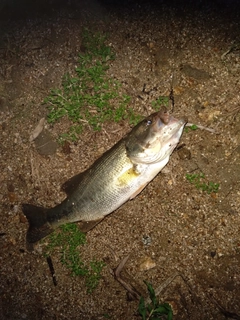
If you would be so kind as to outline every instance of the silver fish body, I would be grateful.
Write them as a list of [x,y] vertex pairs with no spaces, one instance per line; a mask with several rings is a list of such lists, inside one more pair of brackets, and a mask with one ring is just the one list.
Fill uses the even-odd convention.
[[67,198],[61,203],[55,207],[48,209],[27,204],[23,204],[23,211],[29,222],[29,228],[27,234],[27,242],[33,243],[46,236],[59,226],[68,222],[82,221],[81,231],[87,231],[100,221],[107,215],[114,211],[127,201],[133,198],[141,192],[144,188],[161,170],[168,162],[171,154],[178,143],[187,119],[177,120],[164,109],[149,116],[132,129],[128,134],[109,150],[106,152],[85,171],[75,176],[67,181],[62,188],[67,194]]

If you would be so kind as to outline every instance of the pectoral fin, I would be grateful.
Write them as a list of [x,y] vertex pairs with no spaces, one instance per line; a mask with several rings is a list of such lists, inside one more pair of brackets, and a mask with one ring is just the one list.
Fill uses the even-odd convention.
[[131,200],[137,196],[146,186],[148,183],[147,181],[147,183],[139,187],[139,189],[138,189],[131,195],[130,200]]

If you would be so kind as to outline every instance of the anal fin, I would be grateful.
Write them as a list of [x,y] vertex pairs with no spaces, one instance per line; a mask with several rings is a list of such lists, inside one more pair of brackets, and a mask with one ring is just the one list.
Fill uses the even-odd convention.
[[104,219],[102,218],[99,219],[91,221],[84,221],[78,222],[79,227],[82,232],[85,233],[91,230],[92,229],[99,223]]

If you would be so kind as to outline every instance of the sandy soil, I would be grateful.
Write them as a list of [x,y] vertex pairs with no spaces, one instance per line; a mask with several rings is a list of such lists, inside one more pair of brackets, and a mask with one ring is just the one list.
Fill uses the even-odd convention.
[[[159,295],[162,301],[170,301],[174,306],[174,319],[240,319],[240,82],[239,7],[236,1],[216,1],[211,5],[203,1],[196,1],[194,6],[178,2],[154,4],[124,2],[122,7],[110,2],[101,5],[97,2],[79,3],[75,2],[64,8],[43,6],[41,13],[15,10],[11,19],[1,20],[0,57],[0,129],[1,133],[0,182],[0,319],[92,319],[141,319],[136,313],[138,301],[128,301],[125,289],[113,278],[112,271],[124,257],[130,254],[125,270],[127,274],[127,282],[146,290],[143,280],[150,281],[155,289],[170,279]],[[184,132],[180,142],[185,146],[173,154],[164,172],[159,174],[137,198],[124,205],[87,234],[87,244],[81,248],[81,254],[86,263],[94,258],[105,261],[102,278],[98,287],[92,294],[87,294],[83,279],[71,276],[68,270],[61,264],[59,251],[52,254],[57,283],[55,287],[47,263],[41,252],[41,244],[32,253],[26,249],[25,240],[28,224],[21,210],[21,203],[26,202],[50,207],[60,202],[65,196],[60,190],[61,184],[73,175],[85,169],[106,150],[115,144],[130,128],[127,121],[119,124],[106,124],[101,132],[85,131],[80,140],[70,145],[70,154],[60,147],[51,155],[41,155],[33,142],[29,142],[30,135],[40,119],[47,116],[47,108],[42,103],[50,89],[60,85],[62,75],[74,70],[81,47],[83,27],[90,26],[109,35],[108,43],[117,55],[108,72],[110,76],[122,83],[122,92],[131,96],[130,106],[145,116],[153,112],[151,102],[160,96],[169,95],[172,74],[175,103],[174,116],[186,115],[190,122],[214,129],[214,133],[203,130]],[[208,194],[197,189],[186,180],[186,173],[205,173],[207,180],[220,184],[219,193]],[[44,125],[55,141],[60,133],[66,130],[67,122],[61,121],[54,126]],[[226,54],[235,43],[233,50]]]

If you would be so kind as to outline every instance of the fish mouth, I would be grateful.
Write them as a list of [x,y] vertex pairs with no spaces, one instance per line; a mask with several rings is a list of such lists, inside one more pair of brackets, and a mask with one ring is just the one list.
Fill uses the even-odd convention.
[[178,141],[179,139],[179,138],[185,125],[188,121],[187,117],[183,117],[179,119],[177,119],[172,116],[170,120],[169,121],[168,125],[165,127],[169,126],[170,129],[171,127],[171,132],[169,132],[169,138],[173,140],[174,140],[176,137]]
[[163,107],[157,114],[157,116],[158,120],[162,122],[162,123],[166,125],[168,124],[170,119],[170,115],[166,108],[167,107]]
[[176,119],[175,117],[171,116],[169,116],[169,120],[167,124],[168,125],[172,125],[176,123],[177,123],[182,126],[183,125],[184,125],[188,122],[188,118],[185,116],[180,117],[180,119]]
[[156,119],[153,130],[156,132],[157,132],[161,131],[164,127],[168,127],[168,126],[173,128],[176,130],[180,129],[180,128],[188,122],[188,118],[186,116],[182,116],[180,119],[176,119],[174,116],[170,115],[166,108],[164,108],[157,113],[156,118]]
[[182,122],[186,123],[188,122],[188,118],[185,116],[181,116],[179,120],[176,119],[171,115],[165,106],[164,106],[155,114],[156,116],[156,118],[160,119],[162,123],[166,125],[170,122],[175,119],[176,121],[184,121]]

